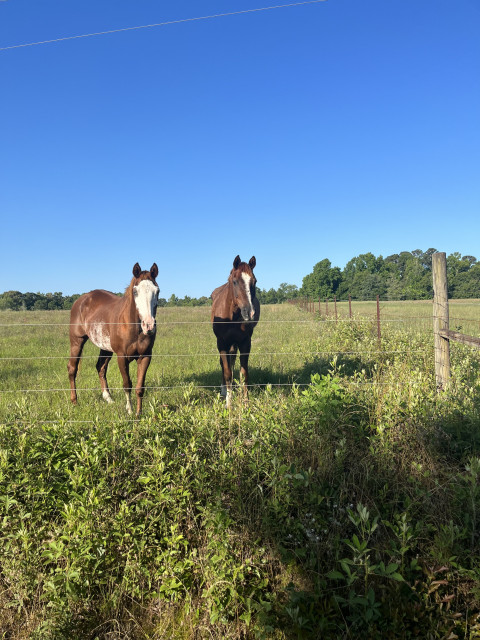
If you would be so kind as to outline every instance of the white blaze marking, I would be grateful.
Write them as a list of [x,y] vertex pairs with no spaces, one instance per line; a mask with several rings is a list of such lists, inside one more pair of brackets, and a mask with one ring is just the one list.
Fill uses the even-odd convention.
[[151,320],[155,317],[157,300],[159,289],[151,280],[143,280],[135,287],[136,293],[135,302],[141,321],[146,321]]
[[250,287],[251,276],[245,273],[242,273],[242,280],[243,278],[245,284],[245,288],[249,304],[250,310],[252,310],[252,303]]
[[109,333],[105,323],[101,322],[97,323],[94,323],[89,326],[89,337],[92,342],[98,347],[103,350],[112,351]]

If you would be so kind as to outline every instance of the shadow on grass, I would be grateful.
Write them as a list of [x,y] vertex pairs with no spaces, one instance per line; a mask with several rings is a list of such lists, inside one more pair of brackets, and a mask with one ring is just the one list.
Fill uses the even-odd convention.
[[[351,377],[356,373],[364,371],[367,378],[372,375],[373,366],[371,361],[365,361],[357,357],[342,356],[337,358],[334,363],[331,358],[315,357],[305,360],[301,367],[296,368],[284,366],[280,369],[276,367],[263,366],[257,367],[252,359],[249,366],[249,385],[253,390],[256,386],[263,388],[269,385],[288,388],[294,385],[304,386],[310,384],[312,375],[316,374],[325,375],[334,370],[340,371],[343,376]],[[221,383],[221,370],[218,364],[218,370],[188,375],[183,382],[187,384],[191,383],[199,387],[211,388],[216,394],[220,389]],[[234,380],[239,380],[239,367],[237,362],[234,372]]]

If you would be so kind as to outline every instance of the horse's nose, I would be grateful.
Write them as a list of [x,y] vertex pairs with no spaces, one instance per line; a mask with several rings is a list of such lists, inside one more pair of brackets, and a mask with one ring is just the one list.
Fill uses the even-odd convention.
[[153,331],[155,327],[155,319],[153,318],[149,318],[145,320],[142,320],[142,327],[143,333],[147,335],[148,333]]
[[254,313],[255,313],[253,309],[248,307],[244,307],[241,309],[241,313],[244,321],[247,322],[251,321],[254,317]]

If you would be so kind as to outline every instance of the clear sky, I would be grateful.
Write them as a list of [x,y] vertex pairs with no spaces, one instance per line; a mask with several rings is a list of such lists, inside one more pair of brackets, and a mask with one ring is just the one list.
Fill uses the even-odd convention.
[[[161,297],[207,295],[226,279],[237,253],[245,260],[256,255],[258,286],[269,289],[283,282],[299,285],[315,263],[325,258],[342,269],[351,257],[370,251],[385,256],[405,250],[433,248],[480,257],[480,3],[476,0],[328,0],[316,3],[141,29],[0,51],[0,231],[0,290],[82,292],[98,287],[120,292],[128,284],[135,261],[145,269],[158,262]],[[271,0],[0,0],[0,47],[276,5]]]

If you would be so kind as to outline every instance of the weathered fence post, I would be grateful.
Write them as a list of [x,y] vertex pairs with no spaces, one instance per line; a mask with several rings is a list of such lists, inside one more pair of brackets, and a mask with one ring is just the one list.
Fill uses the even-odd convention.
[[446,256],[446,252],[437,252],[432,255],[432,264],[433,286],[434,291],[433,310],[434,339],[435,349],[435,370],[437,391],[441,391],[445,389],[450,377],[450,348],[449,339],[441,335],[441,332],[448,332],[449,328],[449,317],[448,296],[447,277]]
[[349,314],[350,320],[352,317],[352,312],[351,295],[348,296],[349,306]]
[[319,315],[321,315],[321,299],[319,296],[318,306],[319,304]]
[[338,322],[337,307],[337,303],[336,294],[334,297],[334,302],[335,316],[335,320],[336,324]]

